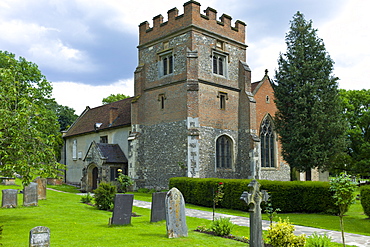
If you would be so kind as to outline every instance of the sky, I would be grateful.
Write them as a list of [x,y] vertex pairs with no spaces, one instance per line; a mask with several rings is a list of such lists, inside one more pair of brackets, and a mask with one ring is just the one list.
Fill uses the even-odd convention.
[[[52,84],[54,97],[58,104],[73,108],[78,115],[88,106],[92,108],[101,105],[102,99],[112,94],[122,93],[133,97],[134,89],[133,75],[137,65],[138,25],[147,20],[152,27],[152,17],[162,14],[165,22],[167,18],[167,11],[175,7],[179,10],[179,14],[183,14],[183,4],[188,0],[25,0],[0,0],[0,50],[8,51],[38,65],[41,71]],[[366,81],[370,76],[370,16],[367,12],[370,8],[370,1],[360,0],[206,0],[199,0],[202,12],[208,7],[216,8],[218,17],[224,13],[232,17],[232,23],[239,19],[247,24],[246,44],[248,45],[246,60],[252,71],[252,81],[258,81],[263,78],[265,69],[268,69],[270,78],[274,79],[278,56],[286,51],[285,36],[289,29],[293,15],[298,11],[304,14],[306,20],[312,20],[314,28],[318,29],[317,35],[323,40],[327,51],[335,63],[333,74],[339,78],[339,88],[355,90],[370,89],[370,83]]]

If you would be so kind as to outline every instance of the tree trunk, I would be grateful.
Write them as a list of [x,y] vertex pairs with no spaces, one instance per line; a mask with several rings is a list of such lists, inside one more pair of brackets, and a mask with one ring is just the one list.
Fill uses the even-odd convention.
[[344,227],[343,220],[343,215],[338,216],[340,217],[340,226],[342,235],[342,239],[343,245],[344,247],[346,246],[345,243]]

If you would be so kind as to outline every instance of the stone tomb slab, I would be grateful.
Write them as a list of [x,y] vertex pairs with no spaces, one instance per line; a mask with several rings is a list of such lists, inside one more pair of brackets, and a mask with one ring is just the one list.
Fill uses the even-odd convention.
[[42,226],[38,226],[30,230],[29,247],[50,247],[50,229],[47,227]]
[[185,206],[185,202],[182,194],[177,188],[173,188],[167,192],[166,197],[166,221],[167,235],[169,238],[188,237],[188,230],[186,222]]
[[33,182],[32,181],[29,185],[24,188],[23,195],[23,206],[38,206],[38,194],[37,190],[38,184]]
[[113,215],[111,220],[111,224],[116,225],[124,225],[131,224],[132,208],[134,195],[132,194],[116,194],[114,204]]
[[166,215],[165,204],[166,196],[167,192],[158,192],[152,194],[151,214],[151,218],[150,222],[156,222],[161,221],[166,219]]
[[38,200],[45,200],[46,198],[46,193],[47,189],[46,188],[47,182],[46,178],[37,178],[33,181],[38,184],[37,190],[38,196]]
[[2,207],[5,208],[13,208],[17,207],[18,200],[17,199],[18,190],[16,189],[6,189],[2,190]]

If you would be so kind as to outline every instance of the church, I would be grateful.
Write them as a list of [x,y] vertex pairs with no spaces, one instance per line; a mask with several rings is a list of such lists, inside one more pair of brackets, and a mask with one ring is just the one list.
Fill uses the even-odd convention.
[[67,167],[64,182],[81,185],[82,189],[88,191],[95,189],[100,182],[114,181],[120,169],[134,180],[136,188],[166,189],[170,178],[182,176],[198,178],[206,178],[211,177],[241,179],[250,178],[276,180],[290,180],[290,168],[282,158],[278,137],[274,129],[273,117],[276,111],[272,84],[267,71],[259,82],[251,83],[251,70],[246,61],[245,23],[239,20],[232,23],[232,17],[223,13],[218,19],[216,10],[209,7],[201,12],[201,5],[195,1],[189,1],[184,4],[184,9],[182,15],[177,8],[169,9],[166,22],[162,15],[154,16],[152,25],[146,21],[139,24],[138,65],[134,73],[135,92],[133,97],[94,108],[87,107],[65,134],[64,163]]

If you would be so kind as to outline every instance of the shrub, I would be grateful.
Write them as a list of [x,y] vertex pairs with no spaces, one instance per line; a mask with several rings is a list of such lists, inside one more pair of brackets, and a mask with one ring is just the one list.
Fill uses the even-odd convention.
[[[334,204],[334,199],[332,198],[333,192],[329,190],[330,184],[327,182],[316,182],[308,181],[304,182],[298,181],[277,181],[259,180],[262,190],[267,190],[271,197],[271,202],[274,208],[278,208],[284,213],[298,212],[307,213],[337,213],[338,209]],[[213,190],[221,181],[223,184],[223,198],[219,205],[220,207],[240,210],[245,211],[248,209],[246,203],[239,199],[242,193],[249,190],[247,185],[252,181],[247,179],[230,179],[208,178],[170,178],[169,188],[175,187],[179,189],[182,193],[186,202],[198,205],[209,207],[213,207]],[[263,209],[267,204],[262,204]]]
[[361,189],[360,193],[361,195],[361,204],[363,208],[365,215],[368,215],[366,216],[370,217],[370,185],[366,185],[368,186],[362,186]]
[[108,210],[113,209],[114,203],[114,198],[117,191],[115,186],[108,183],[100,183],[98,188],[93,191],[95,193],[94,197],[96,206],[101,210]]
[[221,218],[217,218],[213,221],[210,229],[213,231],[216,236],[226,236],[230,234],[232,229],[234,225],[230,220],[230,218],[220,217]]
[[340,174],[340,175],[332,179],[331,179],[330,183],[331,185],[330,189],[334,192],[333,198],[335,199],[335,205],[337,205],[339,210],[340,225],[342,236],[342,240],[344,247],[345,245],[345,241],[344,226],[343,219],[344,215],[348,210],[350,205],[354,203],[355,201],[355,197],[354,192],[356,188],[356,183],[352,182],[349,176],[345,174]]
[[88,192],[87,194],[82,196],[80,201],[83,203],[91,203],[93,199],[93,195],[92,197],[91,194]]
[[306,243],[305,247],[329,247],[331,242],[331,237],[327,236],[326,233],[323,235],[318,235],[315,231],[313,234],[306,239]]
[[133,185],[133,181],[129,176],[122,173],[122,169],[121,172],[119,170],[119,175],[116,179],[118,183],[118,190],[123,193],[126,193],[129,186]]
[[276,247],[304,247],[306,242],[305,235],[295,236],[293,232],[294,232],[294,226],[288,221],[290,220],[286,220],[282,221],[281,218],[278,223],[273,223],[270,227],[267,232],[266,238],[268,243]]

